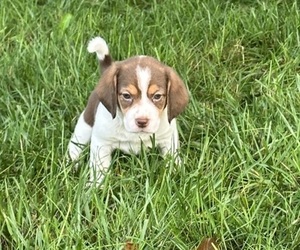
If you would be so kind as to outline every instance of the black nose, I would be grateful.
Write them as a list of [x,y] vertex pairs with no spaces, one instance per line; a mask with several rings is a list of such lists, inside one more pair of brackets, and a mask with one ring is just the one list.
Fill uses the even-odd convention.
[[137,118],[135,121],[136,125],[140,128],[144,128],[147,127],[149,120],[150,119],[144,118]]

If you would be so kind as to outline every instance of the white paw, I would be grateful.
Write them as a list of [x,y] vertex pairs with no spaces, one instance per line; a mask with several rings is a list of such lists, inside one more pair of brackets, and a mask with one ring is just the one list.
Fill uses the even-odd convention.
[[69,158],[72,160],[70,161],[74,161],[78,159],[83,149],[83,145],[80,144],[72,141],[70,141],[68,146],[68,150]]

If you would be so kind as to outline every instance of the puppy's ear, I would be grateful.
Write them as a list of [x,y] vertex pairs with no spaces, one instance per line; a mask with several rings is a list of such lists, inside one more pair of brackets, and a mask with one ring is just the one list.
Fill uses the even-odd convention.
[[172,68],[168,67],[167,68],[166,72],[167,70],[168,90],[168,97],[167,101],[168,113],[168,119],[170,123],[173,118],[174,118],[180,114],[184,110],[188,103],[188,99],[189,99],[187,90],[182,80],[178,75]]
[[115,118],[116,114],[117,106],[117,77],[119,69],[118,68],[116,64],[112,64],[111,66],[104,71],[99,83],[96,87],[95,90],[98,96],[100,101],[112,115],[112,118]]

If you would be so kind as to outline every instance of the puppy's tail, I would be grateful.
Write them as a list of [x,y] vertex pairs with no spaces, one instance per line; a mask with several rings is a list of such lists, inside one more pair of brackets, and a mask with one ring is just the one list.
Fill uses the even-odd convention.
[[103,38],[99,37],[94,37],[89,43],[87,48],[89,53],[96,53],[99,60],[100,65],[100,69],[101,73],[102,73],[111,65],[113,60],[109,53],[109,49],[107,44]]

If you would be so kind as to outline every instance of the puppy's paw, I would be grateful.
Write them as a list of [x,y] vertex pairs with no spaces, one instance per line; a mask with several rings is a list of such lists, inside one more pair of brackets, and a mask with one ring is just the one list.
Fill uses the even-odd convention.
[[68,154],[69,158],[72,162],[77,160],[79,157],[83,149],[83,146],[81,144],[71,141],[70,140],[68,147]]

